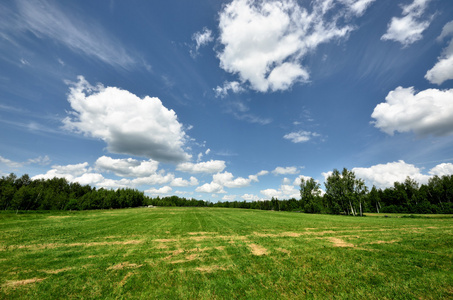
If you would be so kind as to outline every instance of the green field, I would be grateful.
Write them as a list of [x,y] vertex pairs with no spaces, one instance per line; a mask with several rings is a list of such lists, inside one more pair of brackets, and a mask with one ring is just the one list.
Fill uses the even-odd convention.
[[72,212],[22,213],[0,212],[0,298],[52,299],[63,298],[120,298],[263,299],[325,298],[366,299],[453,299],[453,219],[450,215],[427,218],[392,216],[387,218],[379,216],[353,217],[250,210],[211,208],[139,208],[133,209]]

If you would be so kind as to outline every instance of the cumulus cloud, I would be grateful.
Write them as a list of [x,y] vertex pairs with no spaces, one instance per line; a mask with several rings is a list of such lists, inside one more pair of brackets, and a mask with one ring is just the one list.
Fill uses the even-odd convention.
[[109,152],[149,157],[157,161],[176,163],[188,160],[191,156],[182,149],[187,138],[182,125],[178,121],[175,112],[166,108],[158,98],[145,97],[141,99],[128,91],[113,87],[105,87],[100,84],[94,87],[89,84],[83,77],[79,76],[79,81],[71,86],[68,100],[73,110],[63,121],[66,129],[104,140],[107,144]]
[[249,194],[245,194],[241,196],[242,199],[246,201],[257,201],[261,199],[256,195],[250,194]]
[[240,177],[234,178],[233,174],[229,172],[225,172],[223,173],[218,173],[214,175],[213,176],[213,182],[229,188],[240,188],[248,186],[253,182],[259,182],[258,178],[259,174],[264,174],[261,172],[255,175],[251,175],[247,178]]
[[60,9],[56,3],[43,0],[33,1],[20,0],[16,1],[19,14],[19,19],[14,22],[10,23],[14,31],[18,30],[31,32],[39,38],[49,38],[65,46],[74,51],[97,59],[115,67],[128,68],[136,64],[136,60],[131,56],[122,44],[95,22],[86,18],[81,20],[80,15],[76,17]]
[[353,168],[352,170],[356,175],[359,178],[363,179],[369,186],[374,185],[379,188],[383,188],[392,187],[395,182],[404,182],[408,176],[416,181],[421,184],[426,184],[430,176],[421,174],[421,169],[416,167],[412,164],[407,164],[402,159],[397,162],[392,162],[385,164],[380,164],[372,166],[368,168]]
[[300,171],[296,168],[298,167],[291,166],[293,167],[278,167],[271,172],[275,175],[298,174],[297,173]]
[[[426,72],[425,78],[430,82],[434,84],[440,85],[445,81],[453,79],[453,39],[450,41],[448,46],[444,49],[442,54],[439,58],[437,63],[431,69]],[[453,36],[453,20],[444,26],[441,34],[438,39],[441,40],[449,36]]]
[[153,195],[165,195],[171,193],[172,189],[172,188],[168,186],[165,186],[158,189],[156,188],[152,188],[145,190],[145,193]]
[[157,172],[159,162],[153,160],[143,161],[139,161],[131,158],[123,159],[115,159],[105,156],[99,157],[95,163],[96,168],[103,171],[112,172],[117,176],[126,177],[144,177],[149,176]]
[[[310,1],[310,9],[301,6],[294,0],[255,1],[247,0],[234,0],[223,8],[220,13],[219,24],[220,37],[219,38],[222,48],[217,54],[220,61],[220,67],[226,71],[239,76],[241,85],[248,85],[251,89],[262,92],[288,90],[295,82],[307,82],[309,78],[309,71],[301,63],[304,57],[311,51],[315,50],[320,44],[347,37],[354,27],[346,24],[350,19],[352,11],[355,16],[361,15],[373,0],[346,0],[335,2],[330,0],[324,1]],[[219,95],[223,95],[228,92],[228,89],[218,87]]]
[[443,163],[436,166],[429,171],[429,174],[433,176],[436,175],[438,176],[451,175],[453,174],[453,164],[451,163]]
[[[300,175],[294,180],[293,185],[298,186],[301,184],[301,179],[304,179],[306,181],[310,180],[313,177],[308,176]],[[318,180],[315,181],[318,182]]]
[[222,200],[227,201],[234,201],[236,199],[236,195],[224,195],[222,198]]
[[300,198],[300,190],[293,185],[283,184],[279,187],[278,191],[277,189],[269,189],[261,190],[260,193],[264,195],[268,200],[272,198],[272,197],[280,199],[285,199],[296,198],[296,199]]
[[177,178],[173,179],[170,185],[173,186],[177,187],[181,187],[194,186],[199,184],[198,179],[192,176],[191,176],[189,180],[186,180],[182,178]]
[[305,131],[298,131],[296,132],[292,132],[283,136],[284,139],[287,139],[294,143],[301,143],[306,142],[310,140],[314,137],[318,137],[320,136],[319,134],[315,132]]
[[393,135],[395,131],[401,132],[407,132],[412,131],[418,135],[423,136],[431,134],[437,136],[441,136],[453,134],[453,89],[445,90],[429,89],[416,93],[413,87],[405,88],[399,87],[387,94],[386,102],[378,104],[375,108],[371,116],[375,121],[371,122],[378,128],[389,135]]
[[70,182],[77,182],[83,185],[95,185],[104,181],[102,174],[96,173],[92,173],[88,163],[86,161],[85,163],[75,164],[63,166],[59,165],[55,165],[51,167],[51,169],[44,174],[40,174],[31,178],[34,180],[41,179],[45,180],[55,178],[64,178]]
[[388,25],[387,31],[381,38],[381,40],[392,40],[400,43],[405,46],[407,46],[423,38],[422,34],[425,29],[429,27],[432,17],[424,18],[423,16],[428,4],[432,0],[415,0],[410,4],[402,6],[402,18],[394,17]]
[[211,160],[209,161],[197,163],[191,163],[189,162],[178,164],[176,170],[189,173],[216,173],[221,172],[226,168],[225,161],[219,160]]
[[221,193],[226,193],[223,188],[223,186],[215,182],[210,182],[212,183],[207,183],[202,185],[202,186],[197,187],[195,191],[197,192],[206,193],[212,193],[216,194]]

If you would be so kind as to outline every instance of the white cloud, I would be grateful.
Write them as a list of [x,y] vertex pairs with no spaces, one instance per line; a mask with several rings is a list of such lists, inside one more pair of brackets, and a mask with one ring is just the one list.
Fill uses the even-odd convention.
[[423,38],[422,34],[425,29],[429,27],[431,20],[421,18],[430,0],[415,0],[410,4],[402,6],[403,13],[401,18],[393,17],[388,26],[387,32],[381,37],[381,40],[393,40],[407,46]]
[[242,199],[248,201],[258,201],[261,199],[257,196],[252,194],[245,194],[241,196]]
[[170,185],[173,186],[179,187],[194,186],[199,184],[198,180],[195,177],[191,176],[189,181],[182,178],[177,178],[173,179]]
[[225,80],[223,87],[217,86],[214,90],[216,98],[217,97],[222,97],[222,98],[227,96],[229,91],[231,91],[236,94],[236,93],[240,93],[245,91],[246,90],[242,87],[241,86],[239,82],[235,81],[230,82],[226,81]]
[[102,174],[96,173],[86,173],[72,180],[72,181],[80,183],[82,185],[95,185],[101,183],[105,180]]
[[[309,73],[306,67],[302,66],[301,62],[308,53],[316,49],[319,45],[336,39],[345,38],[353,30],[353,26],[347,25],[339,26],[350,20],[351,10],[356,15],[361,15],[372,1],[368,0],[355,1],[345,0],[340,2],[326,1],[311,1],[311,6],[309,10],[301,6],[294,0],[257,1],[243,0],[234,0],[223,8],[220,14],[219,30],[220,34],[219,41],[224,47],[217,53],[221,68],[228,72],[239,76],[241,85],[249,84],[249,88],[261,92],[287,90],[296,82],[305,82],[309,80]],[[225,88],[217,87],[220,96],[224,93]]]
[[131,158],[123,159],[115,159],[105,156],[99,157],[95,163],[96,168],[103,171],[112,172],[117,176],[128,177],[146,177],[156,173],[159,163],[153,160],[143,161],[139,161]]
[[[309,179],[313,178],[309,176],[300,175],[294,180],[293,185],[298,186],[300,186],[302,177],[305,181],[311,180]],[[314,181],[318,182],[318,180],[316,180]]]
[[212,31],[205,27],[202,31],[194,33],[192,36],[192,40],[194,40],[196,44],[195,45],[195,51],[190,50],[191,55],[195,58],[198,54],[198,52],[199,48],[206,45],[214,40],[214,38],[212,34]]
[[310,140],[314,137],[318,137],[320,136],[319,134],[315,132],[305,131],[299,131],[297,132],[292,132],[283,136],[284,139],[287,139],[294,143],[301,143],[306,142]]
[[131,57],[121,43],[103,29],[96,23],[88,19],[81,19],[59,9],[57,2],[50,3],[44,0],[32,1],[20,0],[16,2],[19,12],[20,19],[9,26],[14,26],[13,30],[29,31],[39,38],[49,38],[57,42],[66,46],[72,50],[100,60],[115,67],[128,68],[136,64],[135,59]]
[[148,157],[158,161],[170,162],[174,163],[188,160],[191,156],[183,151],[183,146],[187,138],[182,125],[178,121],[175,112],[166,108],[158,98],[152,98],[147,96],[142,99],[127,91],[114,87],[105,87],[100,84],[95,87],[91,86],[83,77],[79,76],[79,81],[71,87],[68,99],[73,110],[68,117],[64,119],[65,128],[76,132],[83,133],[89,136],[102,139],[107,143],[107,148],[110,152]]
[[275,189],[264,189],[266,190],[261,190],[260,193],[264,195],[267,199],[268,200],[272,198],[277,198],[282,199],[282,192]]
[[[445,81],[453,79],[453,38],[449,43],[449,44],[444,50],[437,63],[431,69],[426,72],[425,78],[430,82],[434,84],[440,85]],[[449,36],[453,35],[453,20],[444,26],[441,34],[438,39],[441,40]]]
[[227,201],[234,201],[236,199],[236,195],[224,195],[222,198],[222,200]]
[[36,158],[32,159],[29,159],[25,162],[16,162],[6,158],[0,156],[0,163],[12,168],[20,168],[26,165],[32,164],[36,164],[44,166],[50,164],[51,160],[47,155],[45,156],[40,156]]
[[164,174],[164,171],[161,171],[161,172],[145,177],[136,178],[130,181],[134,186],[147,185],[161,185],[169,183],[175,180],[175,176],[172,174]]
[[258,175],[251,175],[247,178],[240,177],[234,178],[233,174],[228,172],[223,172],[225,173],[218,173],[214,175],[213,176],[213,182],[225,187],[232,188],[240,188],[248,186],[253,182],[258,182]]
[[278,167],[271,172],[275,175],[298,174],[297,173],[300,171],[296,168],[298,167],[291,166],[293,167]]
[[294,187],[294,185],[282,184],[280,186],[278,190],[274,189],[268,189],[262,190],[259,192],[265,196],[267,200],[271,199],[272,197],[280,199],[289,199],[293,198],[297,199],[300,198],[300,191],[299,189]]
[[453,164],[451,163],[443,163],[436,166],[429,171],[429,174],[433,176],[436,175],[438,176],[451,175],[453,174]]
[[217,173],[222,171],[226,168],[225,161],[219,160],[209,160],[211,161],[196,163],[196,164],[188,162],[179,164],[176,169],[176,170],[184,172],[193,173]]
[[413,87],[407,88],[398,87],[387,95],[385,103],[381,103],[376,106],[371,116],[377,121],[371,122],[379,129],[388,134],[393,135],[395,131],[404,132],[412,131],[418,135],[422,136],[430,134],[440,136],[453,134],[453,89],[447,90],[429,89],[416,93]]
[[340,2],[342,2],[347,6],[349,10],[357,16],[362,16],[365,11],[375,0],[340,0]]
[[206,193],[212,193],[216,194],[221,193],[226,193],[223,188],[223,186],[217,183],[213,182],[209,183],[207,183],[202,185],[202,186],[197,187],[195,191],[197,192]]
[[168,186],[165,186],[158,189],[156,188],[152,188],[145,190],[145,193],[153,195],[165,195],[171,193],[172,189],[172,188]]
[[[32,177],[33,180],[40,179],[51,179],[55,177],[60,178],[64,178],[71,182],[79,181],[86,182],[89,178],[94,179],[98,179],[101,178],[94,173],[90,173],[89,165],[86,161],[83,163],[63,166],[59,165],[55,165],[45,174],[40,174]],[[86,175],[90,174],[92,175]]]
[[353,168],[352,170],[356,175],[359,178],[363,179],[370,186],[374,185],[379,188],[393,187],[395,182],[404,182],[408,176],[416,181],[421,184],[426,184],[430,176],[421,174],[421,169],[416,167],[412,164],[407,164],[402,159],[397,162],[392,162],[385,164],[380,164],[372,166],[368,168]]
[[14,162],[14,161],[8,159],[1,156],[0,157],[0,163],[7,165],[8,167],[15,168],[19,168],[23,166],[23,163],[18,162]]

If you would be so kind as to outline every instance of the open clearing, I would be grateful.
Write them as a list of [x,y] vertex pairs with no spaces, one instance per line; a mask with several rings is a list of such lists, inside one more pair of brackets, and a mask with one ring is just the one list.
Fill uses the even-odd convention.
[[453,299],[453,218],[449,216],[435,216],[420,218],[369,216],[364,218],[251,210],[212,208],[139,208],[107,211],[55,212],[0,213],[0,298],[54,299],[59,298],[154,298],[229,299],[233,298],[278,299],[311,298],[390,299]]

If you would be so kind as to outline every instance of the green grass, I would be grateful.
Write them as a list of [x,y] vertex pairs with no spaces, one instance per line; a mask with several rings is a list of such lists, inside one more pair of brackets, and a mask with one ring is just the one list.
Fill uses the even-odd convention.
[[403,218],[388,214],[386,219],[381,216],[353,217],[217,208],[142,208],[136,209],[41,213],[31,212],[17,214],[10,212],[0,212],[0,298],[50,299],[69,298],[119,298],[264,299],[284,299],[305,298],[330,299],[453,299],[453,218],[446,216],[439,218]]

